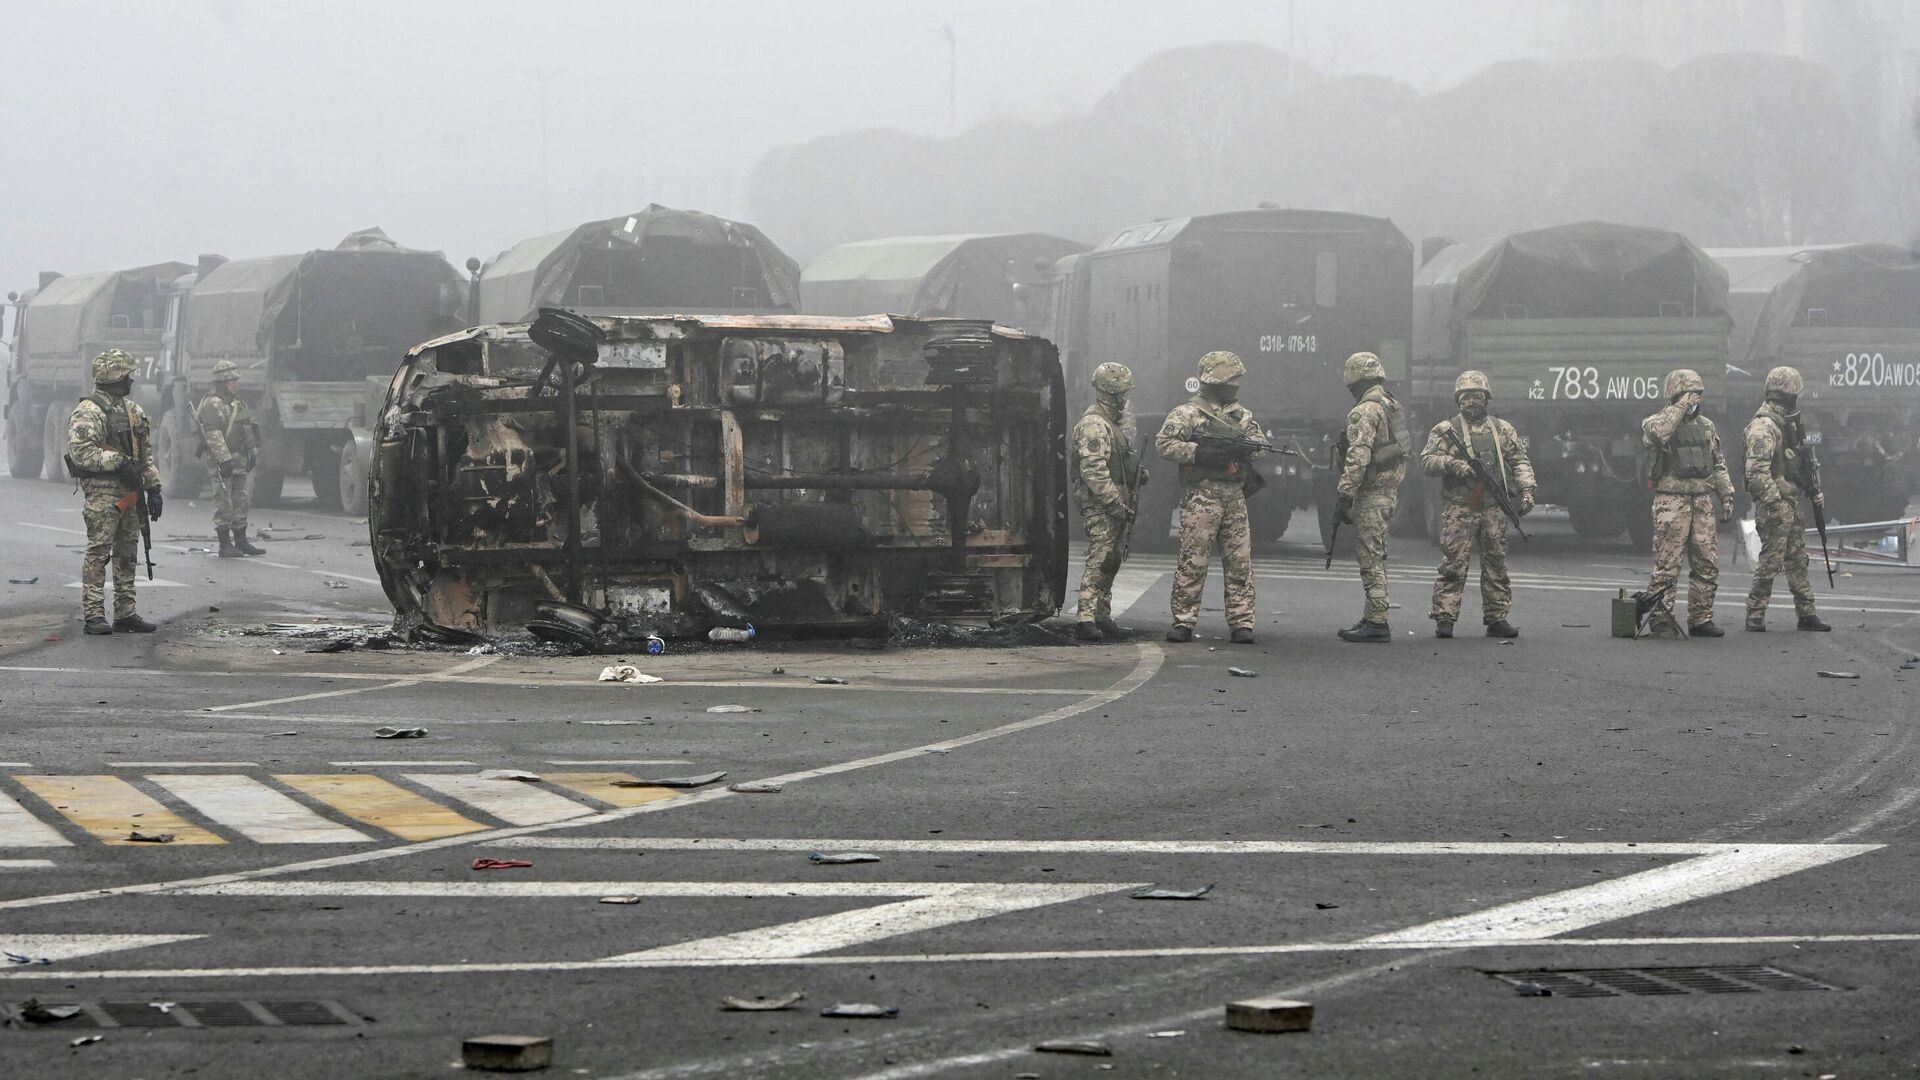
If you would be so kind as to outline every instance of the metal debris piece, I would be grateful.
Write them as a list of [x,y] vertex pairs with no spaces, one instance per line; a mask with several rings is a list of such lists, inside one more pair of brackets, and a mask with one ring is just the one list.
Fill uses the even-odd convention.
[[93,1034],[72,1039],[69,1043],[69,1047],[76,1048],[96,1043],[103,1041],[104,1036],[99,1034]]
[[810,862],[820,865],[833,865],[876,862],[881,861],[879,855],[862,852],[832,853],[814,852],[808,856]]
[[761,711],[757,708],[734,704],[725,704],[708,707],[705,712],[715,714],[748,713]]
[[900,1013],[898,1007],[861,1003],[838,1003],[820,1012],[822,1017],[851,1018],[894,1018]]
[[640,672],[635,666],[628,664],[607,665],[599,674],[598,681],[607,682],[638,683],[657,683],[663,681],[661,678]]
[[1337,909],[1340,905],[1326,902],[1315,902],[1315,908],[1318,910],[1328,910]]
[[642,902],[642,897],[635,895],[615,895],[600,897],[598,902],[602,904],[619,905],[636,905]]
[[134,842],[163,843],[172,843],[175,839],[175,834],[166,832],[154,833],[144,833],[137,830],[131,830],[127,839]]
[[1818,677],[1833,679],[1843,679],[1856,680],[1861,677],[1856,673],[1840,671],[1832,671],[1822,670],[1817,672]]
[[466,1068],[491,1071],[534,1071],[547,1068],[552,1064],[553,1042],[550,1036],[490,1035],[466,1038],[462,1045],[462,1062]]
[[542,779],[540,775],[522,770],[510,769],[491,769],[482,771],[478,776],[482,779],[519,781],[523,782],[538,782]]
[[516,868],[529,868],[533,866],[532,861],[517,859],[502,859],[484,857],[474,859],[470,868],[477,871]]
[[38,575],[27,578],[9,578],[8,583],[14,585],[30,585],[37,584]]
[[1112,1048],[1105,1043],[1094,1041],[1074,1041],[1056,1040],[1036,1044],[1034,1048],[1037,1052],[1069,1054],[1088,1056],[1112,1056]]
[[849,681],[847,679],[835,676],[819,675],[813,675],[810,680],[816,684],[835,685],[848,685]]
[[723,771],[689,776],[636,780],[615,780],[610,782],[613,787],[646,787],[691,788],[707,785],[725,777],[727,773]]
[[729,785],[728,791],[751,794],[780,793],[783,789],[785,784],[763,781],[746,781]]
[[72,1018],[79,1015],[84,1011],[81,1006],[70,1004],[44,1004],[35,999],[30,998],[17,1006],[17,1015],[20,1019],[34,1023],[54,1023]]
[[1277,998],[1261,998],[1228,1003],[1225,1007],[1225,1025],[1230,1029],[1253,1032],[1278,1033],[1309,1030],[1313,1014],[1313,1006],[1307,1002]]
[[1130,894],[1130,898],[1145,900],[1200,900],[1213,890],[1215,885],[1211,883],[1198,889],[1190,890],[1180,890],[1153,888],[1139,890]]
[[1239,667],[1228,667],[1228,673],[1233,676],[1247,678],[1258,678],[1258,673],[1251,670]]
[[384,739],[405,739],[422,738],[427,735],[427,729],[420,727],[402,727],[382,726],[374,730],[373,734],[375,738]]
[[748,998],[726,996],[722,998],[722,1010],[729,1011],[763,1012],[786,1010],[806,998],[804,992],[795,991],[773,997],[759,996]]

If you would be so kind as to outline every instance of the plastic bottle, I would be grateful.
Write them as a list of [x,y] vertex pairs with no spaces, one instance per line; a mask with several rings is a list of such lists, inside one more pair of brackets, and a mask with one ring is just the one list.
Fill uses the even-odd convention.
[[667,646],[665,640],[656,634],[648,634],[645,640],[645,652],[650,655],[659,655],[665,653]]
[[709,631],[708,640],[712,642],[721,642],[742,643],[752,640],[756,635],[754,627],[750,624],[744,629],[724,627],[714,627]]

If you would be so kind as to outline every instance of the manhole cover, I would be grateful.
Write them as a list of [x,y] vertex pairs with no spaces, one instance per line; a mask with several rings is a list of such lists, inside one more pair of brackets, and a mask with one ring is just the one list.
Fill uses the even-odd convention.
[[1801,975],[1762,965],[1722,965],[1517,971],[1487,971],[1490,976],[1522,990],[1538,987],[1560,997],[1667,996],[1689,994],[1713,994],[1842,989]]
[[[173,1001],[154,999],[145,1001],[47,1002],[0,1005],[8,1026],[25,1029],[54,1028],[199,1028],[208,1027],[361,1025],[366,1018],[333,1000],[255,1001]],[[48,1010],[61,1011],[74,1006],[80,1011],[66,1019],[51,1019]]]

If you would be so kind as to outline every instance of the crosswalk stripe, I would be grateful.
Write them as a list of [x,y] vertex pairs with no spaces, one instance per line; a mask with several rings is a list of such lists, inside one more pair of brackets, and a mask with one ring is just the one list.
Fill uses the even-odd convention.
[[0,848],[41,847],[70,846],[70,842],[51,826],[41,821],[18,802],[0,793]]
[[248,776],[236,774],[166,774],[147,777],[211,820],[236,831],[248,839],[265,844],[304,843],[354,843],[367,841],[371,838],[357,829],[327,820],[291,798]]
[[403,839],[412,841],[431,840],[485,830],[487,826],[467,818],[431,800],[376,776],[361,774],[276,774],[276,780],[321,802],[360,822],[377,827]]
[[615,787],[612,782],[616,780],[630,781],[638,779],[629,774],[614,772],[587,772],[583,773],[547,773],[542,775],[548,783],[572,790],[617,807],[625,808],[673,798],[680,793],[674,789],[654,786],[640,787]]
[[405,775],[406,779],[462,801],[512,825],[539,825],[594,813],[592,808],[530,782],[484,778],[477,775],[415,773]]
[[174,844],[225,844],[226,839],[183,818],[121,778],[104,775],[14,775],[14,779],[81,828],[109,844],[138,844],[128,838],[133,829],[148,834],[172,833]]

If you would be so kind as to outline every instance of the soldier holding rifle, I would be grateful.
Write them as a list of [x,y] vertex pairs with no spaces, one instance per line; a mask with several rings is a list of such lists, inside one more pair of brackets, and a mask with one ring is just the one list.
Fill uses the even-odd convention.
[[1442,478],[1441,561],[1433,590],[1431,613],[1437,638],[1451,638],[1461,609],[1466,576],[1474,546],[1480,547],[1482,611],[1487,636],[1514,639],[1519,634],[1510,621],[1512,592],[1506,564],[1508,521],[1525,536],[1518,519],[1533,509],[1535,480],[1525,444],[1509,422],[1489,415],[1492,388],[1485,373],[1464,370],[1455,381],[1455,396],[1460,413],[1434,427],[1420,459],[1424,473]]

